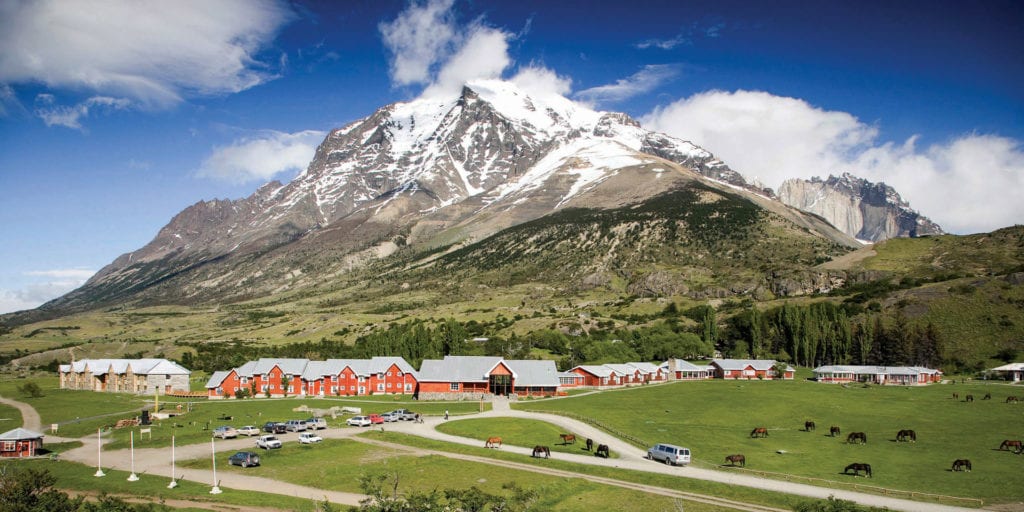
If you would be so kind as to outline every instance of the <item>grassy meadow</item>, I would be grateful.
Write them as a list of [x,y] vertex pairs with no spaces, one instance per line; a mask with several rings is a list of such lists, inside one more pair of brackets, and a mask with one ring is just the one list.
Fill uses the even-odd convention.
[[[548,446],[553,453],[593,454],[585,451],[585,440],[581,438],[574,444],[562,444],[560,434],[565,433],[564,429],[543,421],[515,418],[486,418],[482,419],[466,419],[441,424],[436,430],[453,435],[480,440],[482,446],[487,438],[493,436],[501,436],[504,444],[530,448],[539,444]],[[619,454],[612,452],[611,457],[616,458]]]
[[[243,468],[227,465],[225,454],[218,463],[218,471],[248,474],[336,491],[361,492],[358,479],[365,474],[381,473],[398,476],[399,493],[441,491],[448,489],[465,489],[473,486],[492,494],[508,494],[503,486],[511,482],[525,489],[536,491],[540,497],[535,506],[537,510],[568,511],[591,511],[597,506],[612,510],[648,510],[655,512],[676,510],[673,499],[595,483],[579,478],[560,478],[529,471],[497,467],[493,465],[452,459],[438,455],[414,456],[406,452],[379,447],[345,439],[329,439],[317,445],[303,445],[288,442],[281,450],[260,451],[261,467]],[[182,462],[182,468],[209,468],[209,459],[203,458]],[[713,506],[687,502],[687,509],[696,512],[708,512],[722,509]]]
[[[690,447],[695,465],[706,467],[722,466],[726,455],[742,452],[747,458],[747,470],[800,476],[823,481],[806,481],[822,485],[827,481],[855,483],[902,490],[983,499],[986,503],[1024,500],[1024,474],[1017,470],[1021,457],[997,448],[1004,439],[1024,439],[1024,406],[1004,403],[1008,395],[1024,395],[1024,388],[984,383],[927,386],[918,388],[843,386],[801,381],[707,381],[675,383],[523,404],[516,408],[566,414],[596,422],[613,430],[629,433],[644,445],[666,442]],[[870,480],[841,474],[845,466],[853,461],[871,464],[874,474]],[[973,473],[955,473],[949,470],[954,459],[969,458],[973,463]],[[917,434],[917,443],[896,443],[896,432],[902,429],[914,429]],[[854,431],[865,431],[869,442],[864,445],[846,444],[845,435]],[[750,439],[751,429],[764,426],[770,430],[767,439]],[[840,426],[843,436],[829,438],[829,426]],[[815,421],[818,430],[811,432],[802,431],[806,420]],[[976,398],[972,404],[962,401],[969,392]],[[960,400],[952,399],[952,392],[960,393]],[[988,392],[992,400],[980,400]]]

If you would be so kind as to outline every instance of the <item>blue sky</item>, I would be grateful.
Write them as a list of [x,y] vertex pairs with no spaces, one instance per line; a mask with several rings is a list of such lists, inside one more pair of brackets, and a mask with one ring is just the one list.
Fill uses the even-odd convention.
[[0,0],[0,278],[0,312],[33,307],[71,289],[117,256],[145,245],[178,211],[200,200],[245,197],[269,179],[289,180],[305,166],[325,132],[371,113],[375,108],[477,77],[539,77],[553,90],[602,110],[626,111],[645,125],[700,144],[750,178],[776,188],[784,177],[826,176],[846,171],[891,184],[917,209],[955,234],[986,231],[1024,221],[1024,6],[1016,1],[942,2],[801,2],[659,1],[607,2],[369,1],[365,2],[187,1],[164,3]]

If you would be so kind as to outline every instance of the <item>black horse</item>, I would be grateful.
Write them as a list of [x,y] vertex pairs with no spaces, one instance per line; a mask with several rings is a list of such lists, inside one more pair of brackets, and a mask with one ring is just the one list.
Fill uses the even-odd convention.
[[842,434],[841,433],[840,427],[836,426],[831,426],[830,429],[830,437],[834,437]]
[[953,472],[965,471],[970,472],[972,469],[972,465],[970,459],[958,459],[953,462],[952,469]]
[[734,466],[738,463],[741,467],[745,467],[745,456],[741,454],[733,454],[735,455],[730,455],[725,458],[725,462],[729,463],[730,465]]
[[533,448],[532,457],[540,457],[542,454],[546,459],[550,457],[550,449],[546,446],[538,445]]
[[585,445],[587,447],[585,448],[587,451],[591,451],[593,447],[594,444],[592,439],[588,438],[587,437]]
[[847,437],[846,443],[851,443],[858,442],[861,444],[867,444],[867,435],[863,432],[851,432]]
[[859,476],[859,474],[862,470],[864,472],[866,477],[872,477],[872,473],[871,466],[865,463],[852,463],[847,466],[842,473],[847,474],[852,469],[854,473],[854,476]]
[[813,421],[805,421],[805,425],[804,430],[808,432],[814,431],[816,428],[815,422]]
[[974,400],[974,398],[972,394],[967,394],[964,401],[967,402],[973,402]]
[[897,434],[896,438],[897,442],[916,442],[916,431],[907,429],[905,430],[900,430]]
[[597,456],[605,458],[609,458],[610,454],[610,450],[608,445],[603,444],[599,444],[595,453],[595,456]]

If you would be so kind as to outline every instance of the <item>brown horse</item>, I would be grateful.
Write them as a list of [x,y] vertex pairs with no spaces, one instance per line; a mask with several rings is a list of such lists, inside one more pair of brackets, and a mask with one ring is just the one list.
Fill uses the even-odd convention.
[[974,400],[974,398],[972,394],[967,394],[965,397],[965,402],[973,402]]
[[489,437],[486,441],[485,446],[487,448],[500,448],[502,443],[502,438],[497,436],[493,437]]
[[757,438],[759,437],[763,438],[768,437],[768,429],[765,427],[757,427],[751,431],[750,436],[752,438]]
[[1018,398],[1015,396],[1008,396],[1005,401],[1005,403],[1013,403],[1018,402]]
[[871,466],[865,463],[851,463],[844,469],[843,474],[847,474],[852,469],[854,472],[854,476],[859,476],[859,472],[863,471],[867,477],[872,477],[872,473]]
[[972,469],[972,465],[970,459],[958,459],[953,462],[952,469],[953,472],[965,471],[970,472]]
[[952,393],[952,396],[954,400],[959,400],[959,393]]
[[847,437],[846,443],[851,443],[858,442],[861,444],[866,444],[867,440],[867,435],[863,432],[851,432]]
[[992,398],[991,393],[986,393],[982,398],[981,400],[991,400]]
[[745,467],[745,456],[741,454],[733,454],[735,455],[730,455],[725,458],[725,462],[729,463],[730,465],[734,466],[738,463],[741,467]]
[[999,450],[1008,450],[1012,448],[1016,450],[1013,451],[1021,451],[1024,447],[1024,443],[1019,440],[1005,440],[1000,444]]
[[574,434],[560,434],[561,439],[563,445],[571,444],[575,444],[576,438]]
[[805,421],[805,425],[804,430],[808,432],[814,431],[816,427],[815,422],[811,421]]
[[610,450],[608,445],[603,444],[599,444],[595,453],[595,456],[597,456],[605,458],[609,458],[610,454]]
[[586,447],[585,449],[588,451],[591,451],[593,447],[593,440],[589,438],[587,438],[585,443]]
[[830,437],[834,437],[842,434],[841,433],[840,427],[836,426],[831,426],[830,429]]
[[909,430],[900,430],[897,434],[896,438],[897,442],[916,442],[916,431],[907,429]]
[[550,449],[546,446],[538,445],[533,448],[532,457],[538,457],[543,455],[546,459],[550,457]]

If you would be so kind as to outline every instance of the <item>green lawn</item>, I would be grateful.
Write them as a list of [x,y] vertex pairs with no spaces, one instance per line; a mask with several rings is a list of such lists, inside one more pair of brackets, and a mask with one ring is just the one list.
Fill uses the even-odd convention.
[[4,404],[0,404],[0,432],[4,432],[22,426],[22,417],[18,409]]
[[[922,388],[841,386],[802,381],[776,382],[744,381],[706,381],[642,387],[573,398],[533,402],[515,407],[538,411],[566,413],[591,420],[616,431],[628,432],[646,446],[663,441],[691,448],[695,465],[707,467],[722,466],[726,454],[741,453],[746,456],[748,469],[906,490],[983,499],[988,503],[1024,500],[1024,473],[1017,471],[1018,456],[995,450],[1003,440],[1024,438],[1020,419],[1024,406],[1003,403],[1006,395],[1021,394],[1020,389],[997,384],[937,385]],[[856,430],[867,433],[869,444],[853,445],[827,435],[831,425],[839,426],[845,434]],[[841,474],[844,467],[851,462],[871,463],[875,476],[869,481]],[[969,458],[975,470],[970,473],[954,473],[949,470],[954,459]],[[899,429],[914,429],[919,437],[916,443],[895,443],[895,435]],[[762,425],[771,431],[768,439],[750,439],[749,431]],[[975,395],[974,403],[952,400],[951,392]],[[817,432],[803,432],[804,420],[816,421]],[[980,398],[989,391],[994,399],[983,402]]]
[[106,476],[101,478],[94,477],[95,468],[68,461],[51,461],[39,459],[7,462],[0,463],[0,468],[8,468],[14,470],[25,467],[49,470],[56,478],[55,488],[66,490],[73,490],[89,492],[106,492],[110,494],[135,496],[157,502],[168,499],[177,499],[211,503],[229,504],[243,509],[247,506],[276,507],[282,510],[313,510],[314,505],[313,501],[288,496],[250,491],[236,491],[222,486],[223,493],[218,495],[209,494],[210,487],[209,483],[199,483],[185,480],[181,480],[175,489],[168,489],[169,478],[143,475],[135,482],[127,482],[128,472],[105,469]]
[[[359,477],[369,473],[398,474],[400,492],[425,492],[448,489],[463,489],[475,486],[488,493],[504,495],[503,485],[512,482],[521,487],[536,491],[541,497],[536,506],[536,510],[587,511],[599,504],[609,510],[632,510],[675,511],[673,499],[594,483],[578,478],[559,478],[537,473],[454,459],[441,456],[415,456],[346,439],[329,439],[312,447],[289,442],[281,450],[261,451],[261,467],[245,468],[227,465],[226,454],[218,459],[218,471],[249,474],[336,491],[360,492]],[[182,462],[182,468],[208,468],[210,463],[207,458]],[[687,510],[705,512],[721,510],[713,506],[687,503]]]

